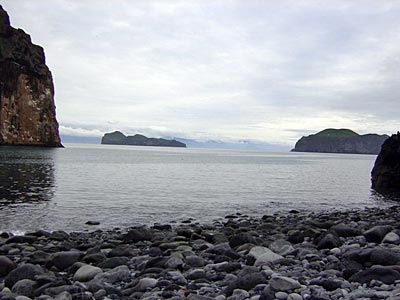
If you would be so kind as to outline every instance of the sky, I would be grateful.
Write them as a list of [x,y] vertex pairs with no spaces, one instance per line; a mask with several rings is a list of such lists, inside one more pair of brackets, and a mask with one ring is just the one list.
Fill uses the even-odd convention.
[[34,43],[44,46],[47,64],[52,72],[56,91],[57,117],[62,135],[100,136],[105,132],[119,130],[127,134],[140,133],[155,137],[166,136],[203,140],[210,139],[230,141],[243,139],[290,145],[301,137],[328,128],[350,128],[361,134],[369,133],[390,134],[400,129],[400,0],[332,0],[328,1],[276,0],[195,0],[174,1],[90,0],[0,0],[0,4],[9,13],[12,25],[30,34]]

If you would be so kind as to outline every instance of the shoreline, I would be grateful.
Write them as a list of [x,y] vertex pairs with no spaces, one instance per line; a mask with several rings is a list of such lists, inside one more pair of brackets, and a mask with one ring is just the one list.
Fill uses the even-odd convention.
[[57,231],[49,232],[41,230],[20,236],[11,236],[3,232],[0,236],[0,299],[16,299],[20,300],[37,299],[77,300],[130,299],[186,299],[205,300],[209,299],[256,300],[279,299],[283,300],[318,299],[400,299],[400,205],[382,208],[370,207],[356,210],[321,212],[301,212],[294,210],[261,217],[250,217],[236,213],[207,225],[191,222],[131,227],[120,229],[71,232]]

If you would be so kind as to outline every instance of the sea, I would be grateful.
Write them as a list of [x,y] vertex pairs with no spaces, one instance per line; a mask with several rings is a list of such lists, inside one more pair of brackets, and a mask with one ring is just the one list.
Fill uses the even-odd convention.
[[[151,225],[155,223],[168,224],[190,220],[194,222],[211,223],[216,220],[222,220],[225,216],[238,213],[253,216],[278,213],[287,213],[291,210],[311,212],[358,209],[368,207],[394,205],[394,201],[376,193],[370,189],[370,175],[376,156],[366,155],[305,153],[274,153],[258,151],[182,148],[140,147],[130,146],[67,144],[65,148],[0,147],[0,231],[26,232],[40,229],[74,231],[121,228],[142,224]],[[87,220],[99,222],[96,226],[86,225]]]

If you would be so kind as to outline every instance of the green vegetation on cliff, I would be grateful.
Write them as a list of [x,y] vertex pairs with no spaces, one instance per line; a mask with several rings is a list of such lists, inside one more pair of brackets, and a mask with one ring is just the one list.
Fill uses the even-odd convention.
[[337,138],[346,138],[350,137],[359,136],[359,134],[349,129],[333,129],[329,128],[331,129],[326,129],[315,134],[314,136],[320,137]]

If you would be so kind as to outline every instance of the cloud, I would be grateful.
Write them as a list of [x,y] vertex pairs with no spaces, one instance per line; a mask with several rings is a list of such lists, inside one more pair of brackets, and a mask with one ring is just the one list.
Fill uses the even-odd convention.
[[108,131],[115,129],[140,130],[167,135],[180,134],[186,137],[199,136],[214,138],[263,140],[273,142],[292,143],[303,134],[330,127],[349,127],[361,133],[371,132],[390,133],[400,128],[399,84],[400,50],[400,3],[396,1],[379,1],[367,0],[362,3],[342,0],[325,2],[288,0],[284,1],[110,1],[44,0],[39,1],[5,0],[3,6],[9,12],[13,26],[24,28],[32,37],[33,41],[45,47],[48,64],[53,73],[56,87],[57,115],[63,130],[70,128],[87,130]]

